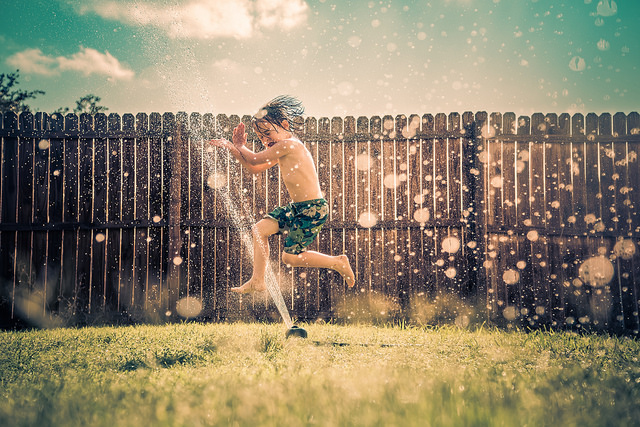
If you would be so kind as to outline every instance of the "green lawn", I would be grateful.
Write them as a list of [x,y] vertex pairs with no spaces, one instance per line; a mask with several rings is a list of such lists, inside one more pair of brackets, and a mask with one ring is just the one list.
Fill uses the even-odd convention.
[[479,328],[472,331],[452,327],[412,328],[319,324],[302,325],[309,331],[309,339],[284,339],[285,327],[280,324],[189,324],[44,330],[21,332],[0,332],[0,391],[0,426],[205,426],[209,425],[270,426],[328,425],[381,426],[614,426],[637,425],[640,421],[640,344],[634,339],[555,332],[519,332]]

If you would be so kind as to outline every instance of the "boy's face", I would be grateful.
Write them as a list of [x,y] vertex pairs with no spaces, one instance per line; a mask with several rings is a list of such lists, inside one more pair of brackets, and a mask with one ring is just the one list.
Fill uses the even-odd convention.
[[289,132],[284,128],[280,126],[272,124],[265,120],[257,120],[253,122],[253,126],[254,130],[261,141],[264,145],[268,147],[281,140],[290,137]]

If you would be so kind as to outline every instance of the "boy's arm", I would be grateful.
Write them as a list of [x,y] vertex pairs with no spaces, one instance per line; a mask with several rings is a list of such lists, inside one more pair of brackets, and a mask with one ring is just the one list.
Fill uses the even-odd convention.
[[[268,161],[260,163],[255,161],[256,153],[250,150],[245,146],[240,147],[230,144],[229,150],[234,157],[240,162],[243,167],[253,174],[256,174],[266,170],[278,163],[278,158],[272,161]],[[254,161],[249,161],[250,158]]]
[[273,166],[278,163],[279,158],[289,153],[294,148],[290,141],[280,141],[263,151],[256,153],[246,147],[247,135],[245,131],[244,123],[240,123],[233,131],[233,143],[225,139],[216,139],[209,141],[213,145],[228,149],[235,158],[248,170],[252,173],[259,173]]
[[214,146],[227,149],[241,164],[245,168],[251,173],[256,174],[261,172],[275,165],[278,161],[272,162],[266,162],[262,164],[256,164],[248,162],[247,159],[251,154],[255,155],[256,154],[244,146],[242,152],[240,147],[236,146],[226,139],[214,139],[209,141],[210,144]]

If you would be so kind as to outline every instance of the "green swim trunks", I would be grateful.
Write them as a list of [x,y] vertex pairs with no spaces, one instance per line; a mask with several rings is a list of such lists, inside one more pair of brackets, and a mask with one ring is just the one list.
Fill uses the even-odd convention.
[[292,254],[299,254],[307,250],[307,248],[313,241],[328,218],[329,209],[327,201],[324,198],[292,203],[275,209],[264,216],[277,220],[279,225],[279,231],[275,234],[287,234],[284,244],[284,252]]

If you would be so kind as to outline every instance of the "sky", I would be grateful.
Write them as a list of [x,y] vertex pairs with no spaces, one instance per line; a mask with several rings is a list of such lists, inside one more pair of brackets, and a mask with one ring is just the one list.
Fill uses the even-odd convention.
[[300,97],[309,116],[360,116],[488,111],[528,115],[535,112],[550,113],[628,112],[640,111],[640,0],[136,0],[2,0],[0,20],[0,73],[20,72],[20,89],[46,91],[29,103],[33,110],[50,112],[62,107],[75,107],[75,100],[89,93],[102,97],[101,104],[116,113],[187,112],[238,114],[253,114],[266,102],[280,93]]

